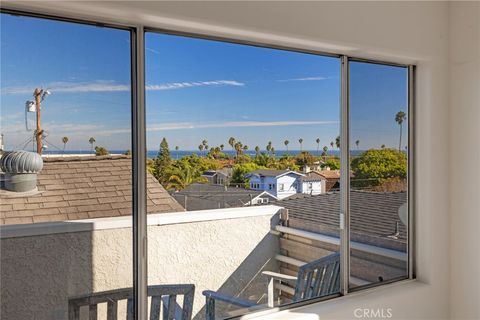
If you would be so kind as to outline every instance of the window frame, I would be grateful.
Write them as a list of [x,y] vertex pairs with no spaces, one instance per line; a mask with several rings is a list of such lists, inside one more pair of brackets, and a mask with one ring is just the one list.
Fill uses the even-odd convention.
[[60,15],[48,13],[48,9],[30,10],[20,10],[7,4],[0,9],[0,13],[66,22],[125,30],[130,32],[132,102],[131,107],[132,131],[132,179],[133,259],[134,319],[146,320],[148,312],[147,303],[147,249],[146,154],[145,81],[145,36],[147,32],[172,35],[244,45],[338,58],[341,62],[340,83],[341,90],[340,99],[340,133],[341,145],[348,146],[341,149],[341,167],[349,167],[349,153],[350,149],[349,134],[349,70],[348,65],[350,61],[361,62],[408,68],[407,94],[408,98],[408,130],[407,199],[408,203],[407,250],[408,259],[407,276],[353,289],[349,287],[349,254],[350,250],[349,207],[350,177],[347,170],[341,170],[340,182],[345,186],[341,188],[341,199],[340,222],[341,288],[338,294],[320,297],[282,305],[272,309],[250,312],[257,315],[272,313],[287,309],[291,309],[320,302],[341,296],[348,296],[349,293],[387,285],[394,282],[414,280],[416,276],[416,245],[414,232],[416,209],[415,113],[416,65],[397,62],[357,57],[335,52],[321,51],[298,47],[280,45],[273,42],[259,42],[231,37],[216,36],[205,33],[195,33],[163,28],[156,28],[141,24],[117,23],[96,18],[80,19],[69,13]]

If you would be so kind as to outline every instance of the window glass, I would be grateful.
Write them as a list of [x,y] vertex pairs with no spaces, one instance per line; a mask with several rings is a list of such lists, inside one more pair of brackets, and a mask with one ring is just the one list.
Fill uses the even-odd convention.
[[[1,244],[1,319],[68,319],[69,299],[104,291],[132,287],[132,230],[124,225],[102,230],[102,221],[106,218],[110,219],[110,226],[115,226],[116,221],[131,221],[132,209],[131,162],[131,78],[130,31],[5,14],[1,15],[1,151],[0,226],[2,235]],[[125,317],[126,301],[119,303],[118,315]],[[98,306],[99,314],[106,312],[106,303]],[[27,231],[28,236],[17,237],[22,230]],[[81,307],[81,314],[85,316],[89,308]]]
[[[335,183],[339,178],[339,150],[335,142],[339,133],[340,63],[338,58],[177,36],[146,33],[146,94],[148,166],[155,178],[176,201],[178,212],[195,211],[195,217],[214,214],[216,220],[199,223],[195,221],[149,228],[149,284],[176,283],[194,283],[197,291],[193,309],[196,317],[204,317],[206,300],[215,302],[215,318],[221,318],[241,314],[256,308],[265,308],[335,293],[339,291],[339,192]],[[318,193],[309,191],[306,183],[328,174],[329,189]],[[323,243],[311,234],[321,234],[332,238],[334,242]],[[288,278],[271,280],[269,272],[284,273]],[[327,266],[332,272],[330,278],[324,280],[321,275]],[[223,185],[216,184],[215,175],[227,176]],[[148,202],[150,209],[155,204],[162,205],[162,198]],[[277,236],[270,232],[281,227],[288,228]],[[221,297],[232,297],[235,302],[225,303]],[[304,281],[294,281],[295,276],[303,277]],[[201,294],[208,289],[207,297]]]
[[407,278],[408,273],[407,269],[408,263],[407,255],[408,205],[407,157],[408,141],[408,109],[407,88],[408,72],[407,68],[352,61],[350,65],[350,153],[351,160],[350,197],[350,244],[351,250],[350,269],[350,287],[379,283],[395,279]]

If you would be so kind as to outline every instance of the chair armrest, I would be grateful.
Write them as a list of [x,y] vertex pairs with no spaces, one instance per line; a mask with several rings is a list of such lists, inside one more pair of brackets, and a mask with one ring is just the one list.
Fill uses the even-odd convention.
[[248,308],[258,305],[255,302],[238,298],[228,295],[213,291],[209,290],[206,290],[201,293],[207,298],[208,298],[212,299],[229,303],[238,306],[246,308]]
[[296,281],[297,279],[297,277],[279,273],[268,271],[263,271],[262,274],[270,278],[277,279],[275,280],[290,281]]

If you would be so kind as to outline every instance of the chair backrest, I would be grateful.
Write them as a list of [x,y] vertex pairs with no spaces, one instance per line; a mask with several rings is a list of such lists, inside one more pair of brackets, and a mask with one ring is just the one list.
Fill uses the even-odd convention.
[[[191,320],[195,287],[193,284],[180,284],[176,285],[160,285],[148,286],[147,292],[149,297],[151,297],[150,320],[160,320],[161,308],[163,303],[163,320]],[[133,320],[133,288],[120,289],[95,293],[87,295],[70,298],[68,302],[68,306],[69,320],[79,320],[80,314],[80,307],[84,306],[88,306],[89,310],[89,320],[97,320],[97,306],[101,303],[107,303],[107,320],[117,320],[117,305],[119,300],[127,300],[127,320]],[[179,307],[176,301],[177,295],[183,295],[183,308]]]
[[299,268],[293,301],[297,301],[338,293],[340,288],[340,253],[334,253],[319,259],[311,262],[304,265]]

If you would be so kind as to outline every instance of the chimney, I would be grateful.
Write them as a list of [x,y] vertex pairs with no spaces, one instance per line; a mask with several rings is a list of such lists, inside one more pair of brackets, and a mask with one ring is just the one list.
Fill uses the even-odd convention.
[[40,155],[34,152],[20,151],[13,151],[11,152],[5,152],[0,159],[0,168],[5,174],[5,189],[15,192],[27,192],[35,189],[37,184],[37,173],[41,171],[43,167],[43,161]]

